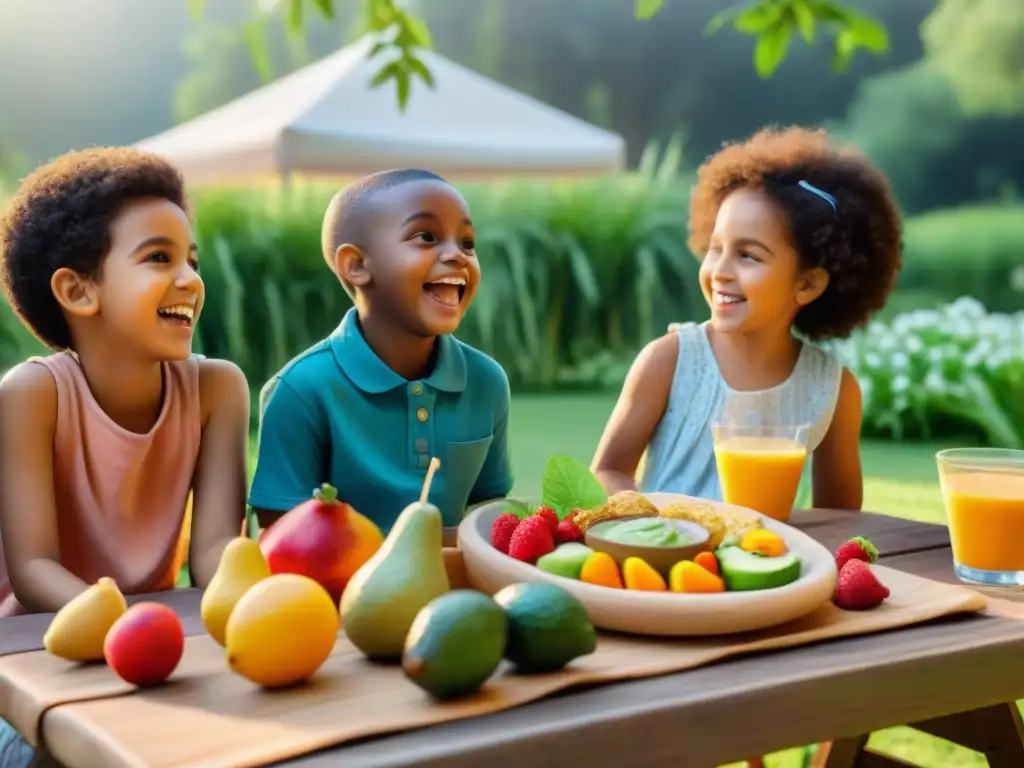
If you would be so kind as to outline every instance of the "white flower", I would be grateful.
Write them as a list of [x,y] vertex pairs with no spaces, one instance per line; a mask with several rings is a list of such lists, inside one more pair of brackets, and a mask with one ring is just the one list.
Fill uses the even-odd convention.
[[925,375],[924,385],[927,390],[936,393],[941,393],[946,387],[946,380],[939,371],[932,369]]
[[898,371],[904,371],[909,368],[910,360],[908,356],[903,351],[897,351],[892,354],[890,358],[890,364],[893,370]]

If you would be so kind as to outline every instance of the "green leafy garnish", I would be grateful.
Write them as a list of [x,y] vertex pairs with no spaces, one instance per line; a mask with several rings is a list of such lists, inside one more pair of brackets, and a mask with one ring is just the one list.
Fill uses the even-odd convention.
[[535,509],[524,502],[512,499],[505,499],[502,509],[502,513],[510,513],[516,515],[520,520],[524,519],[533,513]]
[[542,478],[542,503],[551,508],[561,520],[575,509],[593,509],[605,503],[608,497],[603,487],[587,466],[572,458],[561,456],[553,456],[548,461]]

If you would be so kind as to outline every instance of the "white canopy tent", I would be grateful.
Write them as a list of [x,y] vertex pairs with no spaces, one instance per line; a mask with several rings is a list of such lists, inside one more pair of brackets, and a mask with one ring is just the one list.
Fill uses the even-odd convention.
[[190,184],[222,182],[232,179],[303,174],[339,176],[359,175],[389,168],[414,166],[453,176],[530,175],[557,176],[597,175],[621,169],[626,162],[623,137],[595,126],[484,77],[428,50],[421,57],[434,77],[435,89],[416,79],[405,112],[399,111],[393,81],[373,89],[369,82],[383,62],[366,59],[375,39],[368,37],[197,118],[140,142],[138,146],[161,154],[181,168]]

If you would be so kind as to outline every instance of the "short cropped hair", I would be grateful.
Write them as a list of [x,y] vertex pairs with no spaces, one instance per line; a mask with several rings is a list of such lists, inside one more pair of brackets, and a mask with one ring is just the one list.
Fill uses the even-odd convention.
[[764,191],[784,210],[803,267],[823,267],[829,274],[829,284],[820,297],[800,310],[793,325],[810,340],[846,337],[885,305],[902,264],[902,222],[887,179],[864,154],[852,149],[833,147],[824,131],[791,126],[785,129],[765,128],[743,142],[727,144],[700,167],[690,203],[690,249],[700,257],[708,250],[720,205],[729,194],[742,187]]
[[51,288],[51,278],[58,269],[69,268],[88,278],[98,278],[111,245],[111,224],[129,202],[146,198],[163,198],[186,210],[186,197],[180,171],[156,155],[133,148],[91,148],[67,153],[40,167],[24,179],[11,202],[0,226],[0,280],[10,303],[28,329],[51,349],[72,348],[71,331]]
[[[437,181],[448,183],[444,178],[427,170],[417,169],[393,169],[375,173],[347,186],[334,195],[329,204],[323,220],[321,239],[323,257],[333,272],[336,251],[342,244],[351,244],[365,250],[370,232],[367,212],[369,199],[378,192],[394,188],[410,182],[421,181]],[[350,297],[354,298],[354,288],[339,275],[343,286]]]

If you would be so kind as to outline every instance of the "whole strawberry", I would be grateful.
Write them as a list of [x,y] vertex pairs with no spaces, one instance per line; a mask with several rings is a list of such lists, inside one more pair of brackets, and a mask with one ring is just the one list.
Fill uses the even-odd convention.
[[491,535],[492,545],[501,552],[508,554],[513,533],[520,523],[520,518],[516,515],[512,513],[503,513],[496,518],[492,525]]
[[545,520],[550,530],[551,530],[553,534],[560,520],[557,515],[551,507],[541,506],[536,509],[530,517],[538,517]]
[[543,516],[532,515],[519,523],[512,535],[509,547],[508,554],[515,559],[534,564],[538,558],[551,552],[555,549],[555,544],[551,529]]
[[561,544],[571,542],[580,542],[584,541],[584,536],[578,527],[572,520],[567,518],[559,522],[555,529],[554,536],[556,544]]
[[855,536],[842,544],[835,552],[835,559],[837,570],[841,570],[848,561],[854,559],[862,561],[869,564],[877,561],[878,553],[874,545],[866,538],[859,536]]
[[890,590],[878,580],[868,563],[859,559],[853,559],[846,562],[839,573],[833,601],[837,607],[847,610],[865,610],[875,607],[885,600],[890,594]]

